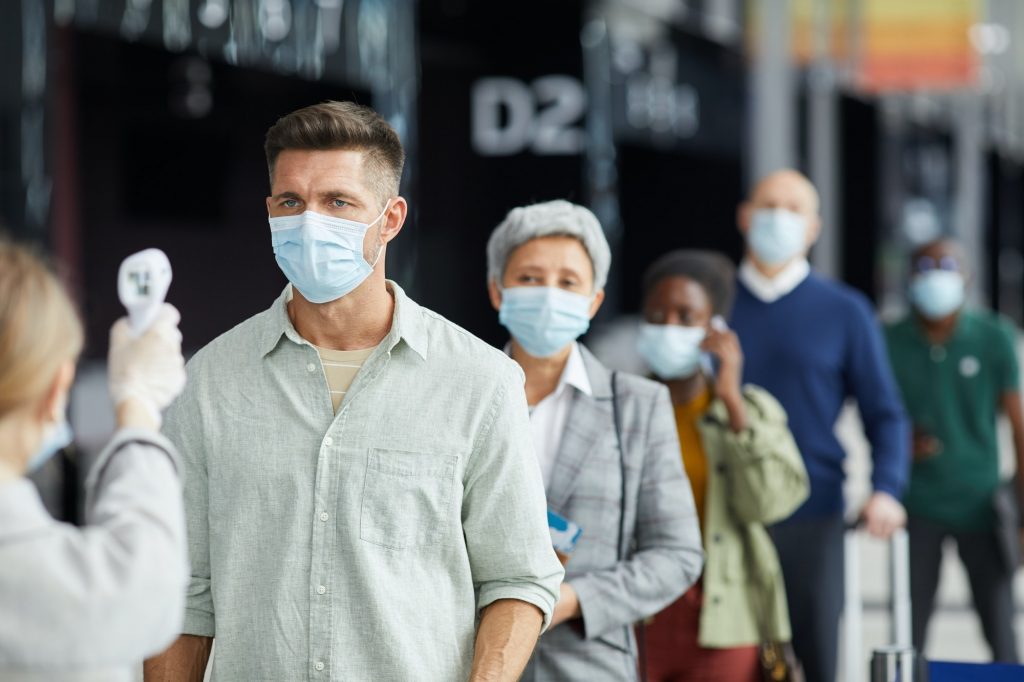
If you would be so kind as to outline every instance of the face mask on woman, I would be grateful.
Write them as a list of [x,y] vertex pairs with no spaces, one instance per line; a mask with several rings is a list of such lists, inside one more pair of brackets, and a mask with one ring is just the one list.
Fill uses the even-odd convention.
[[702,356],[701,345],[706,335],[706,330],[702,327],[691,327],[676,325],[642,323],[638,343],[639,352],[655,375],[664,380],[680,379],[691,376],[699,370]]
[[71,444],[73,440],[73,432],[66,418],[62,416],[59,422],[47,428],[47,433],[37,450],[28,461],[26,467],[26,472],[30,474],[38,470],[58,452]]
[[510,333],[524,350],[532,356],[542,358],[553,355],[587,331],[589,327],[592,298],[553,287],[524,286],[503,289],[501,305],[499,311],[499,321]]

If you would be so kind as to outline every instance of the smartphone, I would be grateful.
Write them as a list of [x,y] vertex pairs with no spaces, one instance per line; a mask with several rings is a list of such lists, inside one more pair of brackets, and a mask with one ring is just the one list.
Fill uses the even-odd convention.
[[577,524],[548,509],[548,522],[553,546],[559,558],[564,565],[574,550],[582,533],[582,528]]

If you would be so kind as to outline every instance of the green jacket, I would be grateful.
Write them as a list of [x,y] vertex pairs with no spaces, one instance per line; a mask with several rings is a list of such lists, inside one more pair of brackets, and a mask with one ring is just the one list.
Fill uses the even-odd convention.
[[747,429],[737,434],[730,430],[727,410],[721,399],[714,400],[699,427],[708,462],[708,477],[704,511],[706,560],[703,579],[704,601],[700,619],[699,644],[709,648],[725,648],[757,644],[763,639],[757,620],[764,619],[764,638],[776,641],[790,641],[791,635],[785,591],[777,553],[764,525],[787,518],[809,495],[809,481],[801,456],[787,425],[787,416],[780,404],[765,390],[747,385],[743,390],[747,411]]

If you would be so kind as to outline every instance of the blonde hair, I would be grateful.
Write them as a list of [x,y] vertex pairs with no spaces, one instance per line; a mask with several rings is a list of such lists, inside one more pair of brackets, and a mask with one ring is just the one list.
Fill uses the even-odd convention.
[[19,408],[44,397],[63,363],[76,359],[83,346],[84,336],[81,322],[74,306],[55,275],[38,255],[27,247],[16,244],[0,236],[0,419]]

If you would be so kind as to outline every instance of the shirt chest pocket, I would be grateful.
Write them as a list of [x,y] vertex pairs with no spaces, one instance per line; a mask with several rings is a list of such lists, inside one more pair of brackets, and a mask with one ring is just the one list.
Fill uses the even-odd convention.
[[364,541],[394,550],[444,544],[451,535],[453,495],[458,457],[380,449],[371,449],[368,454],[360,514],[360,538]]

